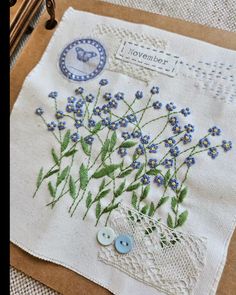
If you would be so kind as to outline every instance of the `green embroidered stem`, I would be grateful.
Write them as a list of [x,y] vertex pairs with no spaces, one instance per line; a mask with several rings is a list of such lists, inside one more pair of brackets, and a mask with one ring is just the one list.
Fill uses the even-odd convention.
[[[61,145],[61,141],[60,140],[57,136],[54,131],[50,131],[52,135],[53,135],[60,145]],[[47,123],[43,116],[40,116],[44,123],[46,127],[48,127],[47,124]]]
[[151,120],[142,125],[141,128],[142,128],[153,122],[160,120],[160,119],[168,117],[168,116],[180,113],[181,112],[173,112],[171,113],[171,112],[166,115],[161,116],[157,118]]
[[[101,88],[101,86],[100,86],[97,93],[95,101],[93,106],[93,110],[97,105],[99,96],[100,96]],[[92,113],[89,118],[89,121],[92,117],[93,113]]]
[[167,120],[163,128],[153,139],[149,144],[150,145],[158,139],[160,135],[161,136],[163,134],[168,125],[169,121],[169,114],[167,117]]

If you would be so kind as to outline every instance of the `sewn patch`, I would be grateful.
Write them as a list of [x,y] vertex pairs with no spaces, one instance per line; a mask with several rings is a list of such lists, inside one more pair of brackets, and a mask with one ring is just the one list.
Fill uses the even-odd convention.
[[116,54],[116,58],[128,62],[162,73],[173,77],[176,73],[176,68],[179,58],[180,57],[154,47],[148,46],[125,40],[123,40]]
[[74,41],[67,46],[65,48],[62,52],[59,59],[59,67],[62,72],[68,79],[76,81],[86,81],[91,79],[95,77],[102,71],[105,66],[106,62],[106,52],[104,48],[98,41],[91,39],[79,39]]

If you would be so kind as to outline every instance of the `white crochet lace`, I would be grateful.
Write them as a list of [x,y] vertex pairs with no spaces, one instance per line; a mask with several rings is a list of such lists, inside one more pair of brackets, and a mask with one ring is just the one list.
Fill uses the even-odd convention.
[[113,228],[117,235],[122,233],[127,234],[133,237],[133,249],[127,254],[121,255],[115,249],[113,245],[106,247],[102,247],[98,254],[98,259],[121,270],[136,279],[159,290],[171,295],[192,294],[200,273],[204,267],[206,251],[206,239],[174,230],[169,228],[157,220],[148,217],[125,205],[120,205],[118,210],[114,214],[109,226]]

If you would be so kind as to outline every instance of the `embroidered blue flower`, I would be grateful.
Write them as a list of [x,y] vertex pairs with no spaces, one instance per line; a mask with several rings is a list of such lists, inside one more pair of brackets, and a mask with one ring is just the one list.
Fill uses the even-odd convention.
[[107,118],[102,119],[102,125],[104,126],[108,126],[110,124],[111,120],[109,117],[105,117]]
[[178,147],[176,145],[174,148],[173,146],[170,150],[170,153],[172,157],[177,157],[179,155],[180,151]]
[[184,128],[188,134],[189,133],[194,132],[194,126],[192,124],[188,124],[184,126]]
[[117,101],[113,99],[108,102],[108,106],[111,108],[115,108],[116,109],[118,105]]
[[42,116],[44,112],[42,108],[38,107],[40,108],[38,108],[35,110],[35,114],[39,115],[37,116]]
[[170,179],[168,184],[171,189],[175,191],[178,187],[179,183],[177,180],[177,179],[172,178]]
[[150,91],[152,95],[153,94],[158,94],[159,92],[159,87],[155,86],[153,86]]
[[131,123],[138,121],[137,120],[136,116],[133,114],[131,114],[127,116],[128,121]]
[[198,144],[201,148],[202,147],[206,148],[210,146],[210,140],[209,142],[208,138],[204,138],[200,139]]
[[57,119],[61,119],[65,116],[64,115],[63,111],[57,111],[55,116]]
[[83,126],[83,119],[76,119],[75,122],[74,126],[76,127],[74,128],[78,128],[77,129]]
[[95,97],[91,94],[90,94],[86,96],[85,99],[88,103],[92,103],[94,101]]
[[136,146],[135,153],[138,155],[143,155],[145,152],[144,146],[140,144],[139,144],[137,148]]
[[223,140],[222,143],[221,147],[222,147],[225,152],[226,152],[232,149],[232,142],[230,141]]
[[158,145],[156,144],[152,144],[147,147],[147,148],[149,151],[149,153],[157,153]]
[[175,143],[177,141],[173,140],[175,139],[171,137],[169,138],[164,141],[165,147],[172,147]]
[[158,187],[159,187],[164,184],[164,177],[160,175],[156,176],[154,178],[154,183],[156,183]]
[[85,104],[85,101],[84,100],[80,98],[76,103],[76,108],[80,108],[84,106],[83,105]]
[[104,114],[106,114],[110,112],[110,108],[109,105],[106,104],[102,106],[102,110]]
[[218,136],[222,133],[221,132],[220,128],[219,128],[215,126],[214,126],[207,131],[213,136]]
[[102,111],[102,109],[98,106],[93,109],[93,114],[96,115],[100,116]]
[[162,164],[166,169],[167,167],[167,169],[172,167],[173,165],[173,159],[165,159]]
[[58,129],[61,130],[65,129],[66,125],[66,122],[64,121],[60,121],[58,124]]
[[145,174],[141,177],[141,181],[143,185],[146,185],[150,183],[150,176],[149,176],[146,174]]
[[184,109],[181,109],[180,113],[181,112],[182,115],[183,113],[184,117],[186,117],[191,114],[190,110],[188,107]]
[[119,120],[119,123],[121,127],[127,127],[128,123],[128,120],[125,118],[121,118],[123,119]]
[[93,141],[94,141],[94,137],[90,135],[88,137],[87,135],[84,139],[84,140],[88,145],[92,145]]
[[108,84],[108,80],[106,79],[101,79],[99,83],[101,86],[104,86]]
[[174,103],[173,102],[169,102],[171,103],[166,104],[166,109],[169,111],[174,111],[172,110],[176,109],[176,107]]
[[84,113],[83,109],[79,108],[78,108],[74,110],[75,115],[78,117],[82,117]]
[[150,139],[150,136],[149,135],[145,135],[141,137],[140,142],[143,144],[148,144]]
[[96,125],[96,121],[92,119],[89,119],[88,122],[88,127],[90,128],[95,126]]
[[77,87],[79,88],[75,89],[75,93],[76,95],[80,95],[83,94],[84,90],[82,87]]
[[155,101],[155,103],[154,101],[152,105],[154,109],[161,109],[162,105],[162,103],[158,101]]
[[69,113],[74,112],[74,105],[70,103],[69,102],[66,106],[66,111]]
[[111,93],[106,92],[103,96],[103,98],[107,101],[109,101],[112,97]]
[[195,164],[195,158],[190,156],[186,158],[184,162],[188,167],[190,167]]
[[123,131],[121,136],[126,140],[131,138],[131,137],[130,133],[125,131],[124,133]]
[[175,116],[173,116],[169,118],[169,123],[173,126],[175,126],[179,124],[178,118]]
[[137,91],[135,94],[135,98],[138,99],[142,99],[143,97],[143,92],[141,91]]
[[181,139],[183,143],[183,144],[187,144],[187,143],[191,142],[192,138],[192,135],[188,133],[185,133]]
[[180,125],[176,124],[172,129],[173,133],[176,134],[180,134],[182,131],[182,129]]
[[215,147],[211,147],[213,148],[209,148],[208,155],[213,159],[215,159],[218,155],[219,153]]
[[124,98],[124,93],[123,92],[119,92],[114,95],[114,96],[116,99],[116,100],[120,101],[118,100],[123,100]]
[[149,159],[148,161],[148,165],[151,169],[155,169],[158,165],[158,163],[157,159]]
[[135,132],[134,130],[131,134],[132,137],[135,138],[140,138],[142,134],[141,135],[141,131],[137,130]]
[[71,139],[73,142],[77,142],[78,141],[80,137],[78,133],[74,133],[71,135]]
[[48,97],[55,99],[56,99],[56,98],[58,95],[59,94],[55,91],[53,91],[49,93]]
[[131,165],[132,168],[135,169],[139,169],[141,166],[141,162],[140,162],[136,160],[134,161],[133,162]]
[[57,126],[56,122],[53,121],[47,124],[48,130],[49,131],[54,131]]
[[77,99],[73,96],[67,98],[68,103],[74,103],[76,100]]
[[113,131],[118,129],[119,125],[119,123],[117,122],[111,122],[108,126],[109,129],[113,130]]
[[118,154],[122,157],[125,157],[123,156],[127,155],[127,149],[122,147],[121,146],[118,150]]

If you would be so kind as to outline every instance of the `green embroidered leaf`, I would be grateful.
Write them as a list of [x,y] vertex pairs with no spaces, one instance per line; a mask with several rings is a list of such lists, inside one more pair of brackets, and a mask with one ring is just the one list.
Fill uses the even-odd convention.
[[135,153],[134,153],[132,157],[132,161],[134,161],[138,159],[139,157],[139,155]]
[[76,149],[72,149],[74,150],[69,151],[64,154],[64,157],[69,157],[75,154],[78,150]]
[[88,209],[90,206],[92,202],[92,194],[89,190],[88,195],[86,199],[86,208]]
[[144,165],[142,165],[138,170],[135,176],[135,180],[137,180],[141,174],[144,168]]
[[161,173],[161,170],[155,169],[153,169],[146,172],[147,175],[154,175],[155,176]]
[[55,164],[59,166],[59,160],[57,155],[54,149],[55,148],[52,148],[51,152],[53,159],[55,163]]
[[76,187],[75,182],[72,176],[70,176],[69,181],[69,190],[70,196],[73,198],[71,199],[75,199],[76,195]]
[[122,178],[132,173],[133,169],[129,169],[121,173],[118,177],[118,178]]
[[61,183],[66,177],[69,171],[69,166],[67,166],[61,173],[57,178],[56,186],[59,186]]
[[114,131],[111,137],[110,141],[109,152],[112,152],[114,147],[115,147],[117,140],[117,135],[115,131]]
[[151,217],[153,216],[155,209],[154,203],[152,201],[149,208],[148,216]]
[[136,208],[137,210],[137,202],[138,198],[135,192],[133,192],[132,196],[131,203],[135,210]]
[[51,182],[49,182],[48,185],[48,189],[50,193],[50,194],[52,197],[53,199],[55,196],[55,190]]
[[177,222],[177,226],[182,226],[185,222],[187,219],[188,215],[188,211],[186,210],[180,214]]
[[104,209],[102,213],[105,214],[103,213],[107,213],[115,209],[119,206],[120,202],[109,206]]
[[67,130],[67,131],[63,139],[61,146],[61,151],[63,152],[68,146],[70,139],[70,130]]
[[145,187],[143,192],[140,198],[140,201],[143,201],[147,196],[150,190],[150,184]]
[[106,176],[113,172],[120,167],[120,164],[112,164],[110,165],[105,167],[94,173],[92,177],[95,178],[100,178],[104,176]]
[[176,207],[178,202],[176,198],[174,197],[172,197],[171,202],[171,207],[173,212],[176,213]]
[[174,226],[173,227],[173,222],[172,218],[170,214],[168,214],[167,223],[168,227],[173,228]]
[[128,191],[132,191],[138,188],[138,187],[142,184],[138,182],[138,183],[128,186],[129,187],[125,190]]
[[171,177],[171,173],[169,168],[164,177],[164,185],[167,186],[170,178]]
[[41,168],[38,175],[36,185],[37,189],[38,189],[43,179],[43,167],[41,167]]
[[122,194],[125,187],[126,180],[125,182],[124,180],[124,183],[123,181],[115,192],[115,197],[117,197],[121,195]]
[[84,164],[82,163],[80,167],[79,173],[80,179],[80,188],[83,190],[85,190],[87,186],[88,182],[88,171]]
[[138,142],[130,141],[126,141],[124,142],[119,146],[125,148],[130,148],[136,145],[137,143]]
[[96,206],[96,218],[100,218],[99,217],[101,213],[101,204],[99,201]]
[[165,197],[162,197],[158,203],[157,208],[158,208],[164,204],[165,203],[166,203],[169,198],[169,196]]
[[45,179],[58,172],[59,170],[60,169],[56,169],[54,170],[53,170],[47,173],[44,177],[44,179]]
[[178,202],[181,203],[182,203],[185,198],[187,195],[188,191],[187,187],[186,187],[182,189],[179,195]]
[[105,186],[105,181],[106,183],[105,179],[103,179],[99,187],[99,191],[100,193],[101,189],[102,191]]
[[110,189],[108,189],[103,191],[95,198],[94,202],[95,200],[95,202],[100,200],[106,196],[110,191]]
[[81,137],[81,140],[80,140],[83,152],[88,156],[90,156],[91,153],[90,150],[89,146],[85,141],[83,137]]
[[108,139],[106,139],[101,150],[101,160],[104,161],[104,158],[105,160],[107,154],[109,150],[110,140]]
[[91,132],[93,135],[97,133],[101,128],[102,124],[100,120],[95,126],[93,130]]
[[146,214],[148,210],[148,205],[145,205],[141,210],[142,215],[143,214]]

